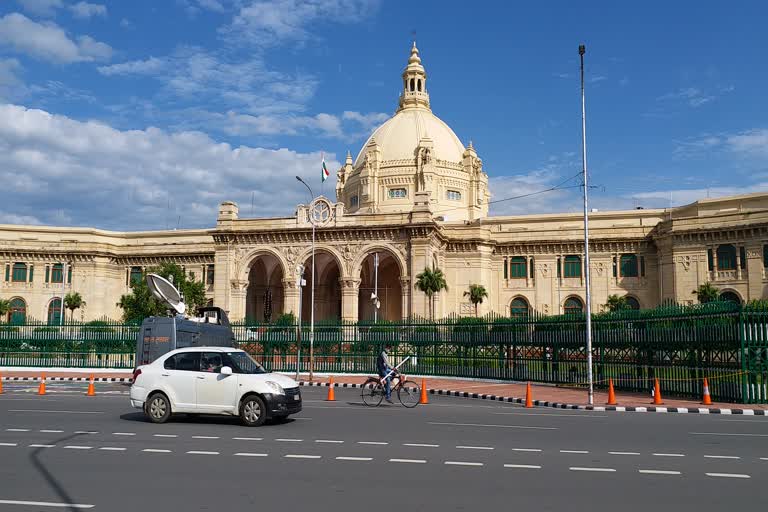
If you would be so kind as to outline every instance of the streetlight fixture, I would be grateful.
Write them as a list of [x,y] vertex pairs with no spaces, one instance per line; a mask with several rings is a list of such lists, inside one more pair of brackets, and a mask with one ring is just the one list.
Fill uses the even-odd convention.
[[316,275],[315,274],[315,224],[312,220],[311,215],[311,210],[315,197],[311,187],[298,175],[294,177],[307,188],[311,196],[311,201],[308,209],[309,219],[312,225],[312,261],[311,265],[312,269],[311,276],[312,276],[311,293],[310,320],[310,358],[309,381],[313,382],[314,358],[314,334],[315,286]]
[[591,318],[590,262],[589,257],[589,237],[587,163],[586,148],[585,92],[584,85],[584,63],[585,45],[579,45],[581,88],[582,126],[582,149],[583,171],[583,197],[584,219],[584,249],[585,253],[584,264],[585,273],[586,325],[587,365],[588,395],[588,404],[593,405],[594,394],[592,363],[593,365],[592,346]]

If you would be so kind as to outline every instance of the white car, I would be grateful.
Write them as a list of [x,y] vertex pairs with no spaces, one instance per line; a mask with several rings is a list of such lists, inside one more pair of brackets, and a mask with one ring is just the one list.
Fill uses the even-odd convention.
[[162,423],[168,420],[173,413],[213,414],[239,416],[246,426],[260,426],[268,419],[283,418],[301,411],[302,405],[301,394],[297,382],[286,376],[268,372],[244,351],[225,347],[191,347],[172,351],[162,356],[150,364],[138,367],[134,372],[133,382],[130,391],[131,407],[142,409],[153,423]]

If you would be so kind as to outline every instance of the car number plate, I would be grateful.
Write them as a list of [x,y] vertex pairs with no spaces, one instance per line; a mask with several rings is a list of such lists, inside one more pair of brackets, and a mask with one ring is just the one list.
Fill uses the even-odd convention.
[[298,395],[296,395],[293,397],[295,401],[298,401],[300,398],[300,396]]

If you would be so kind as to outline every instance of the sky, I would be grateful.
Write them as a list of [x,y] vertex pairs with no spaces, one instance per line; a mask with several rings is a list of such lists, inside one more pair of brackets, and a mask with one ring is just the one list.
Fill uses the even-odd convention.
[[[334,196],[334,182],[320,183],[321,154],[334,175],[349,150],[355,157],[371,131],[394,113],[414,33],[427,74],[432,109],[467,144],[471,139],[489,176],[493,215],[580,211],[581,115],[578,44],[586,44],[585,78],[590,206],[603,210],[676,206],[707,197],[768,191],[768,30],[768,1],[560,2],[353,0],[0,0],[0,223],[87,226],[116,230],[214,227],[219,203],[228,199],[239,203],[241,217],[291,216],[308,193],[293,177],[300,174],[319,193]],[[500,200],[560,186],[567,188],[506,201]]]

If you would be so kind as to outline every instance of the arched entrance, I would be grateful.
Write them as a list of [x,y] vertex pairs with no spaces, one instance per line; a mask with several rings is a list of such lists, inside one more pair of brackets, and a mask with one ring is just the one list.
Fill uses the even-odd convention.
[[283,312],[284,297],[283,270],[281,263],[273,254],[263,254],[252,261],[248,278],[249,282],[246,297],[246,321],[251,322],[274,322]]
[[[341,298],[340,269],[335,257],[329,253],[322,250],[315,250],[315,273],[317,277],[315,284],[315,303],[314,318],[315,322],[326,320],[341,320]],[[302,323],[310,322],[311,314],[313,273],[312,272],[312,256],[310,255],[304,263],[306,284],[302,291]]]
[[[358,320],[369,322],[375,318],[379,321],[397,321],[402,319],[402,295],[400,266],[394,255],[386,250],[380,250],[369,253],[361,265],[358,305]],[[375,299],[371,298],[375,292],[378,296],[379,308],[375,309]],[[376,260],[378,256],[378,273],[376,269]]]
[[62,306],[60,298],[56,297],[50,301],[48,308],[47,316],[49,325],[60,325],[62,322]]
[[26,302],[21,297],[17,297],[10,300],[10,309],[8,315],[8,322],[11,324],[22,324],[26,322]]
[[731,303],[740,304],[742,303],[741,299],[738,294],[732,291],[723,291],[719,297],[720,301],[733,302]]

